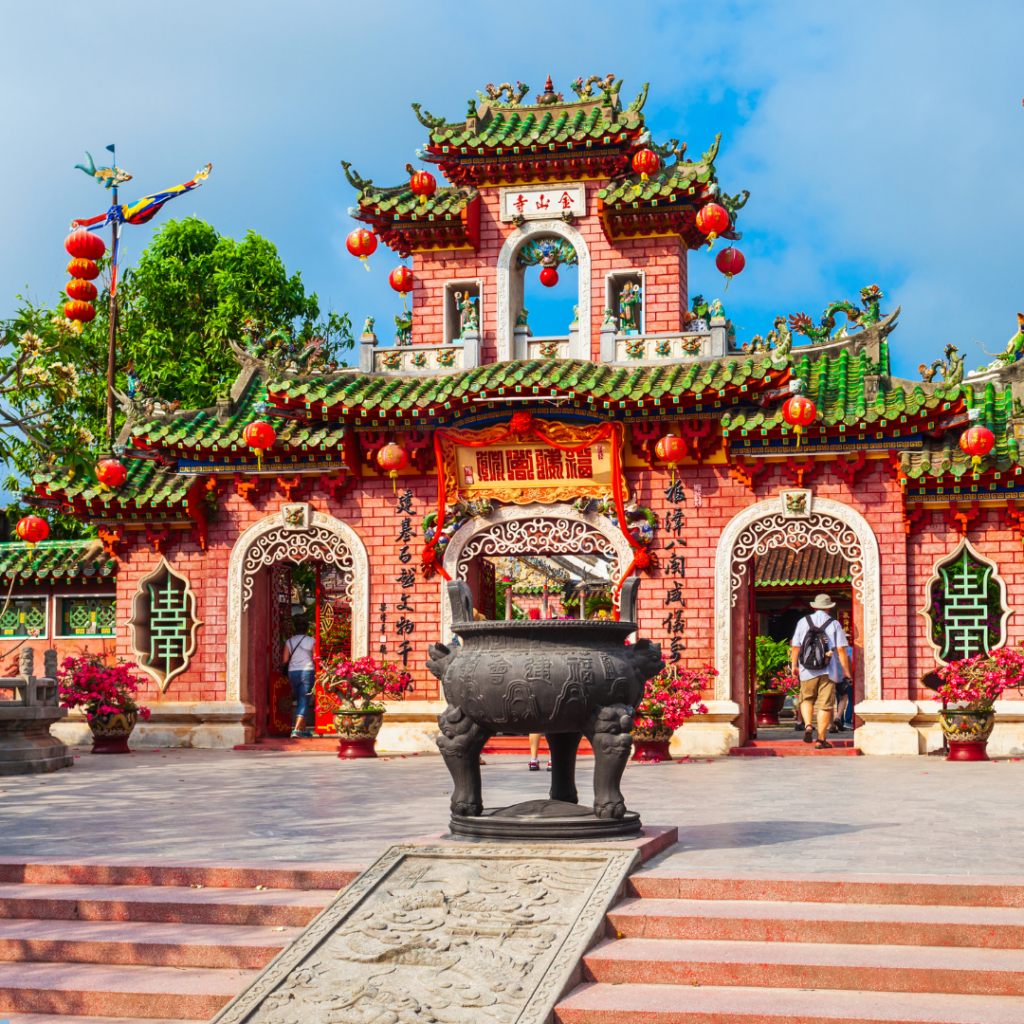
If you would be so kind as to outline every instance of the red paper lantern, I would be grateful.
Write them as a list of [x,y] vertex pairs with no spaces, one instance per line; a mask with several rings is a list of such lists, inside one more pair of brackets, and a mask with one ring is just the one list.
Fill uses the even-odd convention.
[[103,256],[106,250],[106,246],[102,239],[96,234],[81,227],[69,235],[65,241],[65,249],[73,257],[91,260],[97,260]]
[[558,283],[559,277],[557,270],[552,267],[543,267],[540,272],[539,279],[541,284],[546,287],[553,287]]
[[69,262],[66,269],[68,274],[74,278],[90,281],[96,278],[99,273],[99,269],[96,263],[89,259],[76,257]]
[[127,469],[121,462],[113,458],[108,458],[99,462],[96,468],[96,476],[101,484],[110,488],[118,488],[126,482],[127,476]]
[[69,298],[86,302],[90,302],[96,298],[98,294],[96,286],[89,281],[74,278],[65,286],[65,291]]
[[264,450],[272,447],[277,438],[274,428],[264,420],[256,420],[247,425],[243,432],[243,440],[251,448],[256,450],[258,463],[258,467],[262,468],[262,455]]
[[375,252],[378,244],[375,234],[371,230],[360,228],[352,231],[347,237],[346,244],[348,251],[361,260],[365,268],[369,271],[368,257]]
[[49,533],[49,527],[46,521],[39,517],[33,515],[22,518],[16,525],[16,532],[19,538],[32,548],[37,543],[45,540]]
[[389,283],[393,290],[403,295],[412,291],[413,283],[413,272],[407,267],[401,266],[394,269],[389,276]]
[[799,446],[800,437],[805,427],[810,425],[814,420],[817,414],[816,405],[809,399],[800,395],[796,395],[787,400],[782,407],[783,418],[789,425],[793,426],[797,435],[797,445]]
[[407,452],[398,444],[391,442],[379,449],[376,455],[376,459],[378,466],[389,474],[393,483],[393,492],[397,489],[396,481],[399,471],[407,465],[409,460]]
[[94,319],[96,312],[94,306],[89,302],[77,300],[68,301],[64,306],[64,313],[67,319],[80,322],[84,324]]
[[666,462],[670,465],[672,482],[674,485],[676,467],[687,454],[687,444],[680,438],[670,433],[659,439],[655,446],[655,455],[660,460]]
[[972,465],[976,473],[979,469],[983,458],[991,452],[995,445],[995,437],[992,431],[980,424],[974,424],[962,433],[959,440],[960,447],[964,453],[972,458]]
[[719,252],[716,258],[716,268],[726,276],[726,291],[733,276],[740,273],[744,269],[745,259],[742,253],[732,245]]
[[421,205],[425,205],[429,196],[433,195],[436,190],[437,185],[436,180],[433,175],[424,170],[414,171],[411,177],[410,184],[410,188],[413,193],[421,198],[419,200]]
[[649,180],[649,176],[657,172],[660,167],[661,162],[659,156],[653,151],[649,149],[643,149],[634,154],[632,161],[632,167],[635,172],[641,174],[641,180],[644,184]]
[[728,212],[721,206],[715,203],[709,203],[700,209],[696,216],[696,223],[699,230],[708,237],[709,247],[717,237],[729,227],[730,221]]

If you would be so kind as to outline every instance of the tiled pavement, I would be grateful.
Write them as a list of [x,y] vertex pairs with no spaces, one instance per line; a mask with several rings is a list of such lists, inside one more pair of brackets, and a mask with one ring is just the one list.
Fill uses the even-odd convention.
[[[0,779],[0,847],[5,857],[125,858],[137,863],[164,861],[338,861],[366,864],[394,842],[444,830],[450,781],[438,755],[342,762],[331,755],[182,750],[147,751],[126,757],[97,757],[78,749],[74,768],[49,775]],[[861,759],[715,759],[656,765],[631,765],[623,782],[627,801],[650,824],[678,825],[680,843],[649,866],[720,872],[884,872],[940,874],[1021,874],[1020,850],[1024,847],[1024,762],[946,763],[935,757]],[[547,773],[527,773],[525,757],[488,755],[483,770],[486,801],[490,807],[546,795]],[[581,796],[589,789],[592,759],[583,758],[578,771]]]

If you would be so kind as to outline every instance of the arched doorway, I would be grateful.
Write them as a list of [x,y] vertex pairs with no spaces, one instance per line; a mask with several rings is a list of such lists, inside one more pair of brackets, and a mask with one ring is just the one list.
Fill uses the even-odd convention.
[[575,250],[578,260],[578,284],[579,292],[577,318],[578,322],[577,352],[570,352],[570,358],[590,359],[591,350],[591,259],[588,247],[581,233],[563,220],[538,220],[524,223],[507,237],[498,256],[496,285],[497,291],[497,361],[502,362],[512,359],[513,326],[523,303],[523,272],[516,265],[516,257],[522,247],[532,240],[545,237],[557,237],[567,239]]
[[[619,579],[632,559],[631,548],[619,529],[611,524],[606,517],[592,512],[582,513],[565,503],[535,504],[502,506],[487,515],[470,520],[456,531],[446,549],[443,561],[444,569],[452,579],[465,579],[472,560],[481,555],[513,555],[531,551],[552,554],[599,554],[612,561],[614,578]],[[446,581],[441,577],[441,636],[447,640],[451,634],[451,612],[445,587]]]
[[283,562],[317,561],[332,564],[342,577],[352,610],[352,657],[359,658],[368,654],[369,586],[368,556],[362,540],[351,527],[329,515],[315,511],[306,503],[282,505],[279,511],[259,521],[241,534],[231,552],[228,570],[228,640],[226,664],[226,700],[254,703],[249,670],[250,637],[249,620],[258,578],[267,569]]
[[867,701],[881,700],[881,600],[878,544],[870,525],[857,511],[834,500],[815,497],[810,490],[787,490],[774,497],[757,503],[739,513],[724,530],[717,546],[715,576],[715,627],[716,701],[729,703],[738,716],[745,706],[748,671],[749,611],[744,597],[750,584],[750,563],[755,557],[782,546],[798,552],[808,546],[843,555],[851,567],[855,628],[855,689]]

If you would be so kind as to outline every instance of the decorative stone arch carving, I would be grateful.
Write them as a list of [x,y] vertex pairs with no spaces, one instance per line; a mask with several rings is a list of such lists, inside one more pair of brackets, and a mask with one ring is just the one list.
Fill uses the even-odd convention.
[[359,658],[368,654],[369,576],[367,551],[361,539],[351,527],[329,515],[306,508],[305,517],[294,517],[294,510],[304,506],[290,505],[250,526],[237,540],[230,555],[228,571],[228,617],[226,700],[240,701],[245,681],[247,641],[247,609],[252,596],[255,576],[262,568],[286,561],[318,560],[335,564],[347,576],[352,612],[352,657]]
[[863,679],[865,700],[881,700],[881,597],[877,540],[868,522],[854,509],[833,500],[814,497],[808,492],[786,492],[807,495],[806,513],[795,516],[787,512],[783,495],[759,502],[740,512],[723,531],[717,547],[715,571],[715,648],[717,669],[716,700],[733,700],[732,660],[733,612],[751,558],[778,547],[790,547],[798,551],[809,546],[840,554],[850,563],[853,577],[852,588],[862,610],[862,628],[860,637],[863,653],[858,665]]
[[513,294],[517,280],[521,284],[521,279],[516,277],[515,258],[521,248],[530,240],[546,236],[558,236],[566,239],[573,245],[578,257],[579,300],[578,304],[579,350],[577,357],[589,359],[591,351],[591,259],[588,247],[581,233],[562,220],[537,220],[524,223],[507,237],[498,256],[497,271],[497,362],[503,362],[512,359],[513,324],[522,302],[521,287],[517,295]]
[[958,561],[965,550],[979,563],[990,568],[992,581],[998,585],[1000,597],[999,641],[989,649],[993,650],[1005,646],[1007,638],[1006,623],[1013,610],[1008,607],[1006,584],[999,572],[998,565],[991,559],[982,554],[964,537],[952,552],[939,555],[934,561],[931,575],[925,586],[919,613],[925,620],[926,626],[925,633],[926,639],[932,649],[937,665],[949,664],[942,657],[942,648],[933,640],[933,621],[931,613],[931,596],[933,587],[940,579],[940,569],[950,567]]
[[[551,553],[602,553],[616,559],[613,576],[618,579],[633,559],[630,546],[620,531],[603,516],[592,512],[582,513],[565,503],[536,503],[502,506],[486,516],[469,520],[456,531],[445,550],[442,566],[452,579],[464,579],[469,560],[479,554],[497,555],[522,553],[540,548]],[[445,587],[447,582],[440,577],[441,637],[446,643],[452,634],[451,612]]]

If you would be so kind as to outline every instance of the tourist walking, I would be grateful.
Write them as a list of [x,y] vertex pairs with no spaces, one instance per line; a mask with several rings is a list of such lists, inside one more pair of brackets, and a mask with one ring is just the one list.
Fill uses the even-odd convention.
[[[847,651],[847,638],[841,624],[828,613],[836,605],[827,594],[818,594],[810,604],[812,612],[800,620],[793,635],[791,650],[791,666],[794,674],[800,674],[800,709],[804,725],[804,743],[815,743],[816,749],[832,749],[826,737],[836,704],[836,685],[852,678],[851,664]],[[813,719],[817,712],[817,739],[815,742]]]
[[314,660],[315,640],[308,635],[309,623],[308,618],[300,615],[294,618],[293,623],[296,633],[285,642],[282,652],[282,661],[287,671],[293,697],[293,705],[296,716],[294,726],[291,734],[291,738],[312,738],[314,734],[312,729],[306,728],[306,722],[312,715],[313,698],[315,682],[315,665]]

